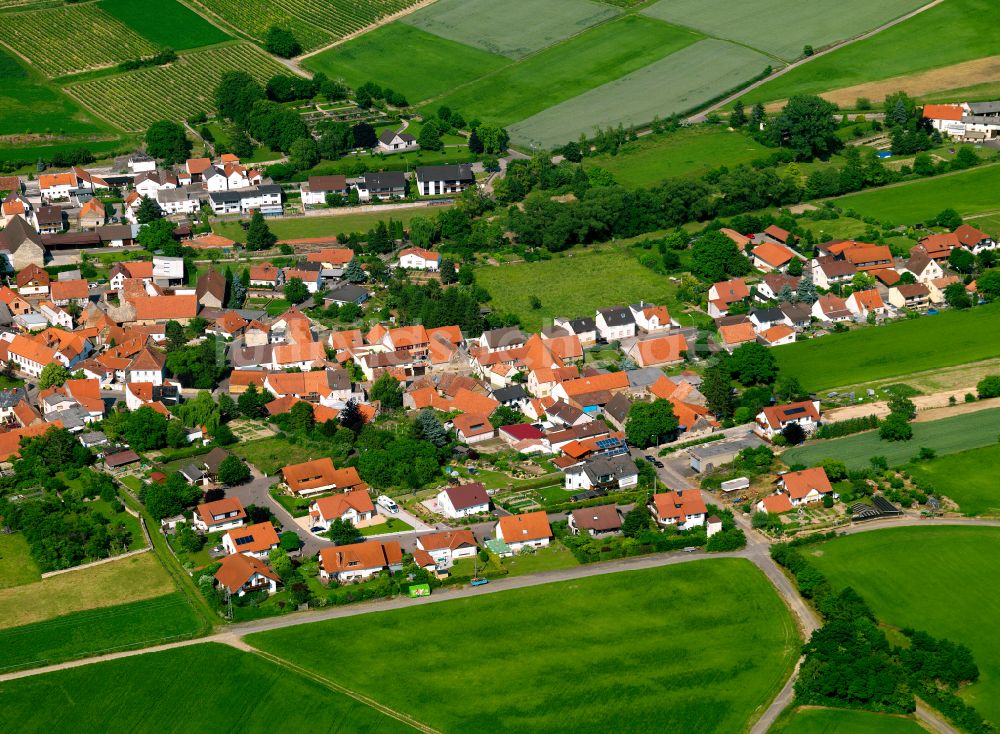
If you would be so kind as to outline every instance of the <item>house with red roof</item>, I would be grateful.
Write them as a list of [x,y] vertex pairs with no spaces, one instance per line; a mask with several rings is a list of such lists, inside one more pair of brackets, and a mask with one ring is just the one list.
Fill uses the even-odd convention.
[[268,558],[271,551],[279,547],[279,538],[273,525],[269,522],[263,522],[232,529],[223,535],[222,542],[223,548],[230,554],[241,554],[264,560]]
[[672,526],[680,530],[688,530],[694,527],[704,526],[707,515],[707,508],[700,490],[695,489],[680,490],[654,494],[649,503],[649,509],[656,523],[662,527]]
[[783,431],[785,427],[792,423],[796,423],[808,435],[814,432],[820,424],[820,402],[816,400],[807,400],[793,403],[766,407],[755,418],[755,432],[769,439],[773,439]]
[[778,479],[778,485],[788,493],[789,500],[793,507],[820,501],[827,495],[833,495],[833,489],[825,471],[821,466],[808,469],[785,473]]
[[758,502],[755,507],[757,512],[768,514],[779,514],[790,511],[794,509],[787,494],[779,492],[768,496]]
[[241,597],[249,593],[260,591],[266,591],[270,594],[276,593],[278,585],[281,581],[280,577],[262,561],[256,558],[237,553],[224,557],[219,568],[214,575],[215,581],[231,594]]
[[720,318],[726,315],[731,305],[749,298],[750,292],[746,283],[741,277],[716,283],[711,286],[708,292],[708,313],[713,318]]

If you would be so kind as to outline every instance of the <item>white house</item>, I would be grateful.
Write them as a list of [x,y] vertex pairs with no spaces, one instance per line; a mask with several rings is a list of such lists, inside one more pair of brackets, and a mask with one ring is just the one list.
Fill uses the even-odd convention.
[[139,174],[148,172],[152,172],[156,170],[156,162],[154,158],[144,153],[138,152],[130,157],[127,163],[127,167],[135,174]]
[[360,582],[379,574],[383,569],[394,573],[402,570],[402,550],[398,541],[383,542],[369,541],[355,544],[320,549],[320,578],[324,581],[335,581],[340,584]]
[[300,186],[301,200],[304,205],[321,205],[326,204],[326,198],[328,194],[334,194],[342,196],[348,196],[349,188],[346,177],[342,175],[330,175],[328,176],[311,176]]
[[649,508],[655,520],[660,527],[674,526],[681,530],[686,530],[706,524],[707,508],[699,489],[686,489],[654,494],[650,503]]
[[440,512],[447,517],[454,519],[480,514],[488,513],[490,509],[490,499],[484,486],[480,483],[473,483],[456,486],[450,486],[440,490],[436,497]]
[[558,318],[553,319],[553,326],[559,328],[564,329],[568,334],[577,336],[582,345],[591,345],[597,342],[597,329],[595,319],[590,317],[585,317],[576,319]]
[[232,529],[225,533],[222,539],[223,548],[230,554],[238,553],[263,560],[267,559],[271,551],[279,547],[279,538],[273,525],[269,522],[263,522]]
[[383,151],[390,152],[414,149],[418,147],[417,142],[415,137],[404,132],[398,132],[387,130],[378,137],[378,148]]
[[275,593],[280,579],[264,562],[256,558],[241,554],[233,554],[222,558],[221,565],[214,576],[218,584],[228,590],[230,594],[241,597],[249,593],[265,591],[269,594]]
[[417,549],[426,552],[434,561],[438,568],[450,568],[457,559],[474,557],[478,551],[474,535],[468,530],[453,530],[444,532],[428,533],[417,538]]
[[638,330],[649,333],[679,327],[678,323],[670,317],[668,310],[665,306],[657,306],[643,302],[629,306]]
[[234,497],[229,497],[223,499],[197,505],[192,516],[192,524],[195,529],[205,532],[213,532],[229,530],[242,527],[247,517],[246,513],[239,499]]
[[406,269],[436,271],[439,270],[441,258],[440,254],[432,251],[417,247],[412,247],[401,250],[399,254],[400,256],[396,267]]
[[603,340],[609,342],[636,336],[636,323],[631,310],[625,307],[612,307],[610,308],[600,309],[596,312],[595,323],[598,336]]
[[328,531],[335,520],[349,521],[356,526],[361,522],[367,522],[374,518],[376,512],[368,491],[359,489],[316,499],[309,506],[309,514],[313,529],[319,528],[323,532]]
[[501,517],[495,529],[495,537],[505,542],[510,550],[509,555],[517,555],[527,548],[537,549],[547,547],[552,537],[552,531],[548,521],[547,514],[543,511],[536,511],[518,515],[512,515]]
[[833,490],[825,471],[821,466],[794,472],[787,472],[779,477],[778,484],[788,492],[789,499],[793,507],[820,501],[827,495],[832,495]]
[[475,177],[470,164],[454,164],[452,165],[427,166],[417,167],[416,172],[418,191],[421,196],[429,196],[460,193],[475,183]]
[[180,257],[170,257],[153,255],[153,264],[152,279],[159,285],[167,286],[183,283],[184,277],[184,260]]
[[606,457],[599,456],[584,463],[565,469],[564,486],[566,490],[615,489],[624,489],[637,486],[638,482],[638,468],[630,456],[624,455]]
[[755,418],[756,424],[754,429],[757,433],[771,440],[781,433],[786,426],[792,423],[797,423],[807,436],[815,431],[820,423],[820,404],[818,400],[808,401],[765,407]]
[[127,369],[125,378],[127,382],[150,383],[158,387],[164,384],[164,371],[166,358],[163,353],[145,346],[133,358]]

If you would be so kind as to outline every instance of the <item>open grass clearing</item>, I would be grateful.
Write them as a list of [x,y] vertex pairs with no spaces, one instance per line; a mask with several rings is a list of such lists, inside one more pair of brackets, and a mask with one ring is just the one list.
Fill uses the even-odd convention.
[[[420,150],[387,154],[366,152],[362,153],[353,153],[337,160],[324,160],[311,169],[298,174],[297,179],[304,180],[309,176],[342,174],[349,177],[360,176],[366,172],[387,171],[412,171],[419,166],[456,164],[476,161],[477,157],[468,150],[465,138],[457,145],[453,142],[440,151]],[[446,141],[453,136],[446,135],[442,139]],[[408,133],[417,135],[408,129]]]
[[820,0],[792,3],[782,0],[747,0],[743,2],[707,5],[697,0],[661,0],[642,11],[646,14],[676,24],[693,28],[711,36],[737,42],[766,52],[788,61],[803,55],[803,47],[808,44],[818,49],[877,27],[922,5],[924,0],[883,0],[875,4],[864,0],[846,0],[834,6]]
[[898,628],[910,627],[965,644],[971,649],[981,672],[980,680],[962,692],[961,696],[992,721],[1000,721],[1000,628],[987,622],[1000,614],[1000,594],[994,581],[1000,571],[1000,528],[916,527],[887,529],[844,537],[805,550],[816,567],[828,576],[835,588],[852,587],[869,603],[880,621]]
[[364,536],[371,536],[389,533],[404,532],[412,531],[413,527],[401,519],[393,517],[387,517],[385,522],[361,528],[361,534]]
[[783,717],[771,730],[771,734],[925,734],[926,730],[911,718],[855,710],[814,708],[799,707],[788,717]]
[[770,151],[744,134],[723,129],[687,128],[674,133],[644,136],[621,147],[616,155],[602,155],[584,158],[585,168],[600,167],[612,173],[616,181],[628,187],[647,187],[655,185],[667,178],[699,176],[722,165],[733,167],[768,155]]
[[886,457],[890,466],[898,466],[909,463],[923,447],[931,448],[940,456],[996,444],[1000,430],[1000,408],[993,408],[933,421],[912,423],[913,437],[908,441],[890,442],[881,440],[876,430],[840,438],[816,441],[790,449],[781,456],[787,464],[802,464],[812,466],[827,458],[843,461],[849,469],[868,467],[870,457],[878,455]]
[[947,311],[939,314],[825,336],[775,348],[774,353],[782,373],[797,377],[807,390],[818,392],[849,385],[861,385],[878,380],[1000,357],[1000,335],[994,327],[1000,312],[1000,305],[988,304],[966,311]]
[[168,594],[175,590],[167,573],[154,553],[148,552],[88,568],[56,575],[37,582],[0,590],[0,629],[16,627],[80,611],[111,606]]
[[430,6],[405,17],[402,21],[444,38],[477,47],[488,52],[512,58],[520,58],[578,33],[589,27],[615,16],[619,11],[613,7],[588,0],[548,0],[543,4],[530,0],[439,0]]
[[506,125],[524,119],[591,89],[636,71],[702,39],[699,34],[637,15],[629,15],[598,26],[464,86],[431,105],[443,104],[468,116],[475,116],[486,122]]
[[324,72],[332,78],[340,78],[353,88],[372,80],[403,94],[412,105],[445,93],[459,85],[471,81],[510,63],[509,59],[468,45],[437,36],[405,23],[394,22],[304,60],[303,65],[314,72]]
[[[246,639],[253,645],[336,680],[445,732],[601,732],[683,731],[688,734],[741,731],[784,682],[798,653],[799,637],[788,611],[761,572],[742,559],[714,559],[655,569],[607,575],[463,599],[253,635]],[[368,654],[372,628],[377,630],[382,649],[406,650],[407,672],[420,686],[386,686],[400,668],[397,656]],[[448,629],[448,635],[424,634],[431,629]],[[461,660],[461,673],[455,674],[455,660]]]
[[0,631],[0,646],[5,651],[0,665],[0,672],[8,672],[14,669],[50,665],[67,660],[116,651],[162,644],[195,635],[201,630],[201,623],[182,594],[174,593],[167,595],[110,607],[78,612],[35,623]]
[[[536,331],[555,317],[574,317],[592,316],[597,308],[635,303],[643,299],[649,302],[671,306],[676,303],[674,286],[668,279],[643,266],[630,252],[621,248],[611,248],[602,251],[590,248],[574,250],[548,260],[530,263],[526,262],[479,268],[476,272],[477,281],[492,294],[491,306],[496,312],[516,314],[528,330]],[[541,307],[535,310],[531,307],[532,295],[540,299]],[[683,315],[671,308],[671,316],[684,323]],[[609,292],[608,284],[615,284]]]
[[30,550],[27,542],[22,533],[0,534],[0,589],[4,589],[41,581],[40,571],[30,555]]
[[[119,731],[158,733],[166,731],[237,731],[249,734],[292,731],[338,734],[393,734],[414,729],[365,705],[252,653],[241,652],[220,644],[209,643],[128,658],[3,683],[4,706],[0,707],[0,731],[48,731],[71,730],[80,734]],[[197,712],[181,714],[197,701]]]
[[938,458],[907,467],[923,490],[946,496],[958,503],[963,514],[1000,516],[1000,488],[996,476],[996,468],[1000,463],[1000,445],[994,444]]
[[983,22],[996,9],[993,0],[948,0],[872,37],[849,45],[807,63],[747,94],[743,99],[748,108],[753,103],[787,99],[795,94],[815,94],[876,80],[917,73],[996,54],[996,45],[989,33],[983,33]]
[[[418,206],[413,208],[392,209],[388,208],[374,211],[333,216],[319,216],[274,220],[268,222],[270,229],[281,240],[286,240],[322,237],[333,237],[341,233],[366,232],[377,225],[379,221],[398,220],[406,224],[415,216],[433,217],[447,206],[434,206],[428,207]],[[246,233],[238,222],[214,222],[213,231],[236,241],[245,241]]]
[[768,58],[746,47],[714,39],[705,39],[633,72],[549,108],[510,127],[511,137],[515,142],[549,147],[577,139],[581,133],[591,135],[597,127],[616,126],[620,123],[626,126],[646,124],[657,116],[662,118],[695,109],[728,90],[740,85],[761,72],[771,62]]
[[143,0],[142,4],[125,0],[99,0],[100,9],[113,16],[150,41],[162,47],[171,48],[178,51],[201,47],[230,40],[230,36],[181,3],[176,0]]
[[287,465],[304,462],[324,457],[333,453],[325,453],[315,443],[292,443],[287,439],[276,436],[232,445],[232,451],[252,464],[269,476],[275,476],[275,481],[279,481],[277,474],[280,469]]

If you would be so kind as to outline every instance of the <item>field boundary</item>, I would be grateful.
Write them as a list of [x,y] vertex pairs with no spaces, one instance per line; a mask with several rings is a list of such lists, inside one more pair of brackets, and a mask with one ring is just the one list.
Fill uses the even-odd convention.
[[61,569],[41,574],[41,578],[44,579],[89,568],[106,564],[148,552],[152,549],[148,544],[146,547],[138,549],[121,554],[65,569]]

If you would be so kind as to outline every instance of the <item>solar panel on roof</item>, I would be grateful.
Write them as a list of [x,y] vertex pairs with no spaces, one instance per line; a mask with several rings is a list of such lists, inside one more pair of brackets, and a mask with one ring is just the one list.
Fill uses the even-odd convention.
[[253,536],[244,536],[236,538],[235,542],[237,546],[245,545],[253,542]]
[[598,448],[609,448],[614,446],[618,444],[618,439],[610,438],[598,440],[596,444]]
[[806,412],[806,408],[800,406],[799,407],[791,408],[784,411],[785,415],[795,415]]

